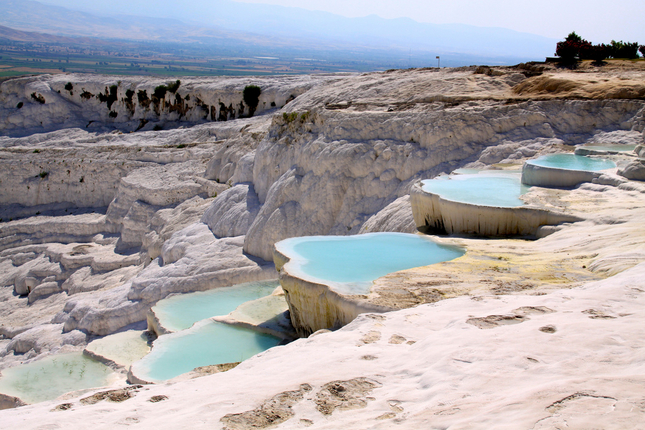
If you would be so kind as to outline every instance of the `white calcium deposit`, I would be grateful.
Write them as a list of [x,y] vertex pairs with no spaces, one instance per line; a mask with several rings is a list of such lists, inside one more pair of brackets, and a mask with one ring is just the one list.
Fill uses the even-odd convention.
[[[62,75],[12,79],[0,86],[0,370],[57,353],[83,350],[93,339],[129,328],[143,330],[148,309],[168,295],[278,277],[271,256],[274,242],[296,236],[415,230],[409,195],[412,183],[463,167],[518,166],[530,157],[572,149],[579,144],[643,143],[644,107],[641,69],[576,73],[546,69],[541,73],[525,68],[497,68],[498,73],[475,73],[475,68],[271,78],[182,78],[178,89],[155,101],[150,98],[156,87],[175,80],[83,75]],[[0,412],[2,428],[113,428],[120,425],[163,428],[404,428],[636,428],[645,421],[643,368],[645,244],[644,184],[616,175],[604,175],[572,191],[533,189],[526,198],[551,209],[584,218],[584,222],[558,226],[550,236],[531,242],[516,240],[446,239],[472,250],[463,257],[437,266],[437,274],[423,267],[385,277],[368,299],[376,306],[415,307],[379,314],[363,314],[344,328],[273,348],[226,372],[189,380],[106,393],[106,388]],[[253,84],[263,88],[255,116],[247,119],[248,107],[240,106],[244,86]],[[619,172],[637,158],[616,155]],[[261,327],[261,322],[237,313],[238,320]]]

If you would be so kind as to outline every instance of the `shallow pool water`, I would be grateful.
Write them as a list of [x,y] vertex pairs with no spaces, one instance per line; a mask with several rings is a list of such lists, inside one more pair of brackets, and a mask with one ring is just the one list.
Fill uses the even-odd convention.
[[625,152],[629,152],[634,151],[637,145],[631,144],[588,144],[582,146],[582,148],[600,151],[608,151]]
[[293,275],[316,282],[321,282],[331,286],[335,290],[344,294],[367,294],[371,287],[372,281],[387,274],[401,270],[433,264],[454,259],[465,253],[461,248],[443,245],[420,235],[397,233],[371,233],[352,236],[313,236],[287,239],[276,244],[277,249],[290,258],[288,270]]
[[67,392],[103,386],[108,385],[114,374],[110,368],[79,353],[60,354],[42,359],[34,362],[3,370],[0,379],[0,393],[18,397],[29,404],[54,399]]
[[231,287],[219,288],[207,291],[178,295],[159,301],[152,309],[163,327],[171,331],[177,331],[189,328],[196,322],[215,316],[227,315],[243,303],[269,295],[279,286],[279,281],[263,281],[236,285]]
[[597,171],[614,168],[616,165],[613,161],[571,154],[550,154],[538,158],[534,160],[527,161],[527,163],[539,166],[571,170],[592,171]]
[[144,331],[130,330],[128,331],[120,332],[97,339],[91,342],[86,346],[85,351],[113,362],[117,365],[127,369],[134,362],[142,358],[150,351],[149,340]]
[[512,172],[481,172],[477,174],[462,174],[447,176],[442,176],[432,179],[422,181],[422,191],[436,194],[447,200],[478,205],[501,207],[518,207],[525,204],[519,197],[531,188],[521,183],[521,174],[516,171]]
[[279,338],[243,328],[206,320],[195,324],[192,328],[179,332],[161,336],[154,342],[154,346],[151,352],[141,360],[134,364],[133,372],[140,378],[154,382],[168,380],[202,366],[238,362],[249,358],[276,345],[281,341]]

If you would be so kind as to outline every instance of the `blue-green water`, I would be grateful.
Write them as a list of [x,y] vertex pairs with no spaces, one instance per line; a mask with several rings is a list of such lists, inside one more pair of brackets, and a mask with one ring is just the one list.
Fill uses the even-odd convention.
[[196,324],[192,328],[179,332],[161,336],[154,343],[154,347],[150,353],[134,365],[134,372],[138,377],[155,382],[167,380],[188,372],[197,367],[242,361],[279,344],[280,339],[248,329],[206,320]]
[[557,168],[570,170],[593,171],[597,171],[614,168],[616,165],[613,161],[577,155],[571,154],[550,154],[538,158],[534,160],[527,161],[527,163],[539,166]]
[[419,235],[398,233],[371,233],[352,236],[319,236],[292,238],[280,242],[275,246],[290,258],[289,271],[331,285],[335,291],[345,294],[365,294],[369,292],[372,281],[387,274],[401,270],[433,264],[454,259],[464,254],[463,249],[439,244],[430,239]]
[[637,145],[631,144],[608,144],[604,145],[588,144],[589,145],[584,145],[580,148],[602,151],[630,152],[634,151]]
[[76,353],[60,354],[29,363],[3,370],[0,379],[0,393],[16,396],[28,403],[35,403],[54,399],[67,392],[109,385],[108,379],[114,373],[110,368],[85,356],[81,352]]
[[198,292],[174,296],[160,301],[152,308],[162,326],[172,331],[177,331],[189,328],[198,321],[215,316],[226,315],[234,310],[243,303],[269,295],[279,286],[279,281],[264,281],[236,285],[231,287],[219,288],[203,292]]
[[478,205],[501,207],[518,207],[525,204],[519,197],[531,188],[521,183],[521,176],[518,172],[508,173],[482,173],[476,174],[463,174],[439,177],[422,181],[422,191],[436,194],[447,200]]

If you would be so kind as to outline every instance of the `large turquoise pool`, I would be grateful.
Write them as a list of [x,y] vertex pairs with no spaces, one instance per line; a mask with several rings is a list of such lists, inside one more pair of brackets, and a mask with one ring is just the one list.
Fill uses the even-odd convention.
[[133,372],[140,378],[153,382],[158,382],[170,379],[192,370],[197,367],[227,363],[239,362],[249,358],[278,344],[281,340],[276,337],[268,335],[252,330],[220,323],[209,320],[205,320],[196,324],[191,328],[180,332],[164,335],[155,340],[153,350],[142,359],[133,365]]
[[478,205],[500,207],[518,207],[525,204],[519,197],[528,191],[530,187],[522,184],[520,172],[483,172],[476,174],[463,174],[444,176],[422,181],[422,191],[438,195],[447,200]]
[[0,393],[18,397],[29,404],[54,399],[67,392],[103,386],[108,385],[114,373],[110,368],[85,356],[80,352],[51,356],[37,361],[3,370],[0,379]]
[[456,247],[443,245],[420,235],[397,233],[371,233],[352,236],[314,236],[286,239],[276,244],[277,250],[289,257],[288,270],[293,275],[316,282],[325,283],[342,294],[368,294],[373,280],[390,273],[411,268],[429,265],[454,259],[464,254],[463,250]]
[[178,295],[159,301],[152,309],[162,326],[171,331],[179,331],[189,328],[196,322],[215,316],[227,315],[243,303],[269,295],[279,286],[279,281],[265,281],[240,284],[230,287],[219,288],[207,291]]
[[616,165],[613,161],[572,154],[550,154],[538,158],[534,160],[527,161],[527,163],[543,167],[547,167],[571,170],[592,171],[597,171],[614,168]]

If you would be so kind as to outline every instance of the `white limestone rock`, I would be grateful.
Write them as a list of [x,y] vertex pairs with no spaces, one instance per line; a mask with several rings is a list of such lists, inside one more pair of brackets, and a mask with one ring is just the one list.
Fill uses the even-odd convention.
[[[356,234],[369,217],[408,192],[415,180],[429,178],[476,161],[483,155],[485,161],[516,161],[542,151],[550,151],[566,137],[568,143],[584,142],[595,129],[602,127],[631,128],[644,105],[637,101],[606,101],[602,103],[558,100],[522,103],[514,105],[483,103],[475,109],[465,106],[441,109],[426,105],[399,112],[385,112],[378,109],[375,100],[373,109],[322,109],[315,94],[323,98],[329,97],[330,86],[320,86],[311,90],[289,106],[290,112],[275,117],[268,134],[255,151],[253,183],[262,207],[246,236],[245,251],[265,259],[270,258],[272,244],[288,237],[317,234]],[[508,149],[496,155],[483,151],[501,144]],[[377,97],[382,99],[388,98],[386,93]]]
[[195,223],[174,234],[163,246],[161,256],[154,260],[134,278],[122,285],[97,294],[78,294],[70,298],[65,306],[64,313],[56,318],[65,323],[65,330],[82,329],[94,334],[103,335],[109,334],[127,325],[146,319],[146,311],[158,301],[173,293],[200,291],[247,282],[276,278],[277,274],[271,264],[244,254],[242,249],[244,237],[217,239],[205,223]]
[[55,242],[69,243],[74,242],[90,242],[96,234],[110,232],[111,228],[107,226],[105,216],[97,213],[86,213],[86,214],[63,216],[39,216],[3,223],[0,232],[0,250],[8,249],[33,244]]
[[139,169],[122,179],[118,192],[107,213],[107,222],[122,234],[117,249],[126,249],[139,247],[143,244],[146,234],[150,233],[150,226],[156,213],[163,208],[175,206],[198,195],[208,197],[208,188],[194,178],[203,167],[201,163],[175,163],[161,168],[157,166]]
[[522,176],[521,181],[524,185],[558,188],[571,188],[586,182],[590,182],[599,177],[601,173],[592,171],[565,169],[539,165],[530,163],[525,163],[522,169]]
[[[512,87],[525,79],[516,69],[504,69],[501,76],[476,75],[466,68],[274,78],[185,78],[178,91],[182,101],[169,94],[155,106],[140,104],[136,93],[171,81],[152,78],[67,75],[10,80],[0,85],[0,161],[2,188],[0,218],[60,212],[81,205],[110,207],[107,217],[97,214],[82,222],[23,220],[1,223],[0,237],[0,333],[0,366],[14,365],[61,348],[83,348],[79,330],[102,336],[144,319],[149,306],[169,294],[206,289],[276,276],[273,266],[253,256],[266,256],[274,241],[302,234],[355,234],[365,230],[410,229],[410,211],[405,204],[412,182],[465,166],[486,167],[487,163],[513,163],[564,144],[631,139],[643,130],[643,100],[607,100],[584,93],[569,101],[554,94],[539,95],[540,101],[525,101],[533,96],[515,93]],[[479,427],[608,426],[618,422],[641,423],[642,380],[634,382],[633,351],[638,350],[642,271],[642,226],[629,222],[642,207],[640,184],[604,175],[578,190],[579,195],[560,194],[548,203],[558,208],[585,202],[585,215],[609,201],[621,201],[624,208],[605,208],[601,217],[559,230],[537,243],[542,252],[560,252],[566,259],[606,276],[621,275],[578,289],[539,295],[460,298],[392,313],[360,316],[346,328],[268,351],[230,371],[203,379],[149,388],[128,401],[105,408],[87,408],[71,397],[72,409],[60,414],[50,412],[56,402],[3,413],[0,422],[13,428],[44,426],[116,426],[136,418],[143,427],[176,427],[217,423],[226,415],[251,411],[274,397],[309,383],[313,399],[328,396],[330,383],[355,388],[357,378],[368,378],[381,386],[364,398],[364,409],[321,415],[308,397],[291,408],[295,418],[282,426],[358,427],[390,428],[394,422],[412,428],[434,425],[472,427],[473,416],[485,416]],[[258,113],[271,111],[271,100],[281,107],[292,94],[298,96],[276,115],[224,122],[198,123],[240,114],[241,89],[252,82],[263,87]],[[515,308],[548,306],[558,312],[530,316],[520,324],[483,330],[465,320],[512,313]],[[16,276],[24,275],[23,286],[58,282],[64,291],[31,301],[13,294]],[[643,74],[631,74],[625,81],[607,72],[597,85],[642,85]],[[61,274],[29,273],[28,266],[45,259],[61,268]],[[315,293],[305,300],[320,319],[331,316]],[[116,84],[118,100],[108,109],[95,95],[108,92]],[[125,246],[141,246],[141,254],[121,255],[113,251],[118,237]],[[569,74],[567,79],[596,80],[598,72]],[[152,395],[169,396],[165,408],[148,402]],[[5,348],[11,343],[20,350],[30,348],[22,357]],[[70,345],[62,345],[63,330],[74,334]],[[195,126],[162,131],[150,130],[156,125],[168,127]],[[128,90],[135,91],[132,107],[124,100]],[[30,97],[33,91],[47,99],[43,105]],[[247,201],[255,191],[259,208]],[[495,376],[497,369],[506,369],[502,379]],[[589,380],[590,373],[609,376]],[[555,333],[538,330],[553,325]],[[575,394],[597,392],[599,397]],[[73,80],[72,92],[63,88]]]
[[633,161],[623,168],[618,170],[618,174],[628,179],[641,181],[645,181],[645,160],[640,159]]
[[56,279],[62,275],[62,269],[59,263],[53,262],[46,255],[40,255],[39,258],[34,259],[20,266],[15,273],[14,284],[14,291],[19,295],[29,294],[34,289],[47,277],[52,276]]
[[31,303],[39,299],[62,291],[62,289],[58,282],[49,281],[51,282],[44,282],[31,289],[28,296],[28,302]]
[[[211,121],[224,121],[248,115],[248,107],[243,104],[243,88],[248,85],[258,85],[262,89],[255,115],[286,105],[288,99],[298,96],[313,86],[332,78],[328,76],[305,75],[263,78],[257,77],[182,78],[179,88],[175,92],[167,91],[163,98],[152,97],[157,86],[173,84],[176,80],[120,76],[105,76],[82,74],[62,74],[11,79],[1,83],[0,89],[0,132],[6,135],[24,135],[64,128],[81,127],[105,132],[116,129],[127,131],[152,129],[154,125],[163,125],[196,124]],[[73,84],[71,91],[65,88],[69,83]]]
[[205,179],[215,180],[220,183],[228,183],[232,184],[240,182],[252,181],[252,166],[253,160],[252,155],[254,151],[265,136],[271,122],[270,118],[267,117],[250,122],[239,130],[239,135],[231,138],[227,140],[217,147],[212,155],[204,174]]
[[238,160],[236,167],[235,172],[230,180],[232,184],[236,184],[249,182],[253,182],[253,172],[255,155],[255,151],[250,151],[252,152],[247,153]]
[[179,205],[173,208],[168,208],[157,211],[151,220],[149,226],[151,231],[146,234],[143,239],[142,248],[147,254],[147,258],[152,260],[161,255],[163,244],[176,232],[200,220],[207,209],[213,202],[213,198],[206,199],[196,196],[185,201]]
[[417,229],[413,215],[410,200],[410,196],[407,195],[399,198],[371,217],[364,223],[361,229],[361,233],[382,232],[416,233]]
[[[266,408],[289,407],[280,426],[292,429],[311,424],[313,428],[364,428],[367,423],[378,430],[400,425],[410,428],[424,428],[430,421],[443,427],[486,428],[621,427],[638,427],[645,417],[645,412],[637,406],[642,400],[642,382],[634,352],[643,336],[643,318],[640,312],[645,295],[633,286],[641,284],[645,269],[642,264],[620,275],[574,289],[539,296],[463,297],[381,315],[365,314],[342,329],[269,350],[228,371],[201,378],[169,384],[150,385],[129,400],[100,408],[82,407],[79,396],[65,400],[74,406],[63,413],[50,412],[61,400],[1,412],[4,423],[14,428],[30,429],[45,425],[73,427],[81,422],[86,426],[114,425],[136,415],[141,425],[152,427],[174,427],[229,422],[233,416],[250,427]],[[479,328],[476,321],[500,315],[523,315],[520,323]],[[349,397],[359,400],[349,412],[340,406],[325,414],[323,399],[337,399],[342,406]],[[366,393],[356,389],[357,380],[374,380],[372,390]],[[342,395],[334,397],[325,389],[331,382]],[[162,395],[163,408],[149,400]],[[296,396],[305,383],[308,395]]]
[[28,330],[15,336],[6,348],[7,351],[12,351],[17,354],[23,354],[33,349],[36,353],[52,351],[66,345],[76,346],[84,344],[86,340],[86,336],[83,332],[76,330],[67,333],[63,333],[63,328],[62,324],[46,324]]
[[245,235],[253,222],[259,211],[261,206],[252,184],[248,183],[234,185],[235,186],[223,192],[215,199],[202,218],[202,222],[208,225],[215,236],[220,237],[232,237]]

